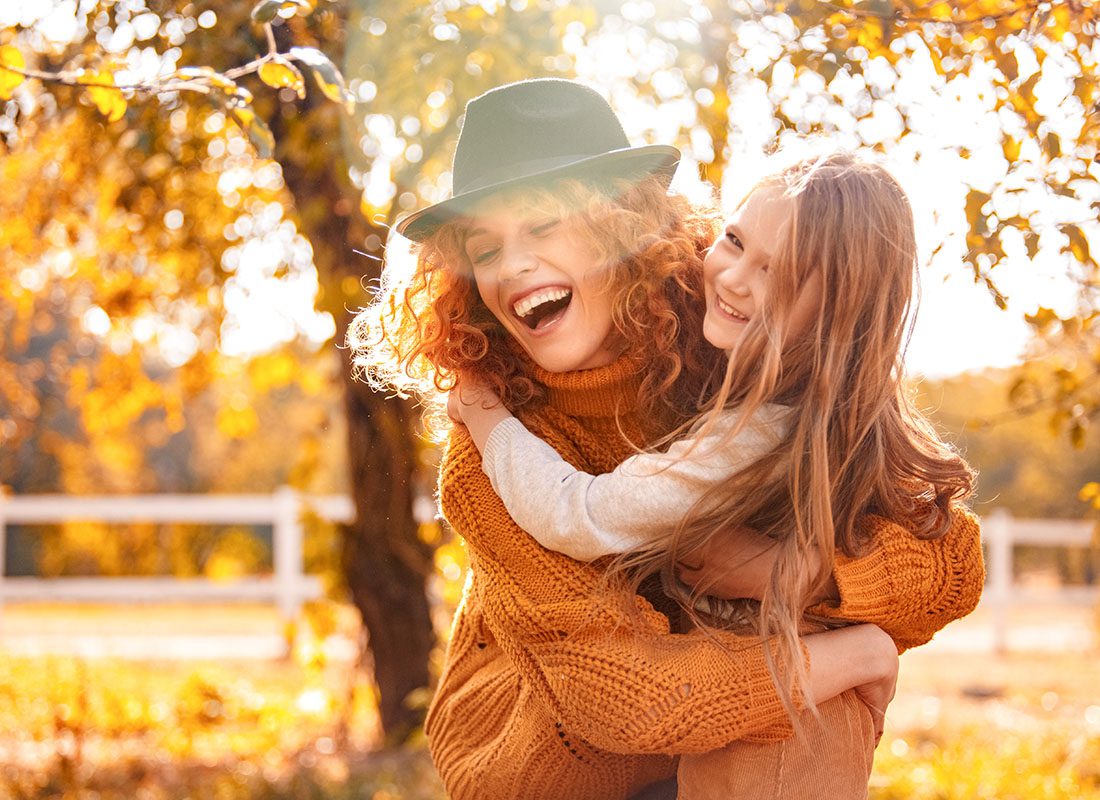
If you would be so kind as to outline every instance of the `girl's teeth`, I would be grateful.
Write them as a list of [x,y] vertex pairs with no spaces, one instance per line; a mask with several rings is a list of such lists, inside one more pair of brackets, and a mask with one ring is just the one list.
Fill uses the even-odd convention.
[[716,298],[720,309],[731,316],[744,321],[748,322],[748,317],[735,310],[733,307],[723,302],[720,298]]
[[538,291],[521,299],[514,304],[513,309],[515,314],[519,317],[525,317],[530,314],[533,310],[544,303],[559,300],[566,297],[571,293],[567,290],[562,288],[555,288]]

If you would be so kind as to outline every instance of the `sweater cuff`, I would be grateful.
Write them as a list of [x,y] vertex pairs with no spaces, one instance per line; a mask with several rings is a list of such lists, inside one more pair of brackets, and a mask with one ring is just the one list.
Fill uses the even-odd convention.
[[876,547],[867,556],[860,558],[838,557],[834,564],[833,573],[840,597],[838,606],[824,601],[808,610],[810,614],[831,618],[852,620],[871,621],[882,616],[882,612],[897,594],[888,559],[883,551]]
[[494,490],[499,494],[495,473],[495,464],[499,454],[506,451],[512,436],[526,432],[525,426],[515,416],[509,416],[495,425],[488,436],[481,455],[482,469],[489,478]]

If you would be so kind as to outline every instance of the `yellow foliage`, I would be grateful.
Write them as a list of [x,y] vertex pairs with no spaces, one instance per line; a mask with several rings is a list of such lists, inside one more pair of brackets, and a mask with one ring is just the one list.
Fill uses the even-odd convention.
[[268,559],[268,550],[250,531],[240,528],[231,528],[218,538],[213,551],[207,559],[203,569],[205,576],[213,580],[222,581],[230,581],[255,573]]
[[25,60],[20,50],[12,45],[0,46],[0,100],[8,100],[12,98],[14,89],[24,82],[24,75],[4,67],[10,67],[20,70],[25,69]]
[[274,88],[292,88],[299,98],[304,98],[306,93],[303,74],[292,63],[282,59],[278,59],[263,63],[259,70],[259,76],[264,83]]
[[434,556],[436,572],[442,581],[442,598],[445,606],[452,609],[456,607],[461,598],[463,582],[468,564],[467,553],[460,539],[455,538],[436,547]]
[[328,384],[326,377],[318,369],[305,369],[298,374],[298,384],[304,393],[308,396],[316,397],[322,393]]
[[127,103],[120,90],[114,87],[115,83],[114,75],[109,69],[84,70],[77,80],[82,84],[91,84],[88,89],[88,96],[99,111],[107,117],[108,121],[113,122],[122,118],[126,111]]
[[952,19],[953,15],[953,11],[952,4],[945,2],[933,2],[927,12],[928,16],[934,19],[948,21]]
[[259,419],[254,409],[249,405],[239,405],[229,404],[219,409],[216,416],[217,429],[225,436],[232,439],[241,439],[247,437],[256,432],[259,426]]
[[875,54],[882,45],[884,37],[884,28],[882,20],[876,17],[870,17],[865,19],[862,25],[858,30],[856,34],[856,43],[861,46],[865,47],[870,53]]

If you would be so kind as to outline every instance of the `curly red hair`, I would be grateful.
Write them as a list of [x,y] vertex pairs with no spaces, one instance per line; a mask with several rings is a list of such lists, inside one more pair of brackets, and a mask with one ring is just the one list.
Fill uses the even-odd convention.
[[[614,292],[612,316],[614,326],[643,368],[640,398],[643,408],[673,426],[697,413],[703,390],[725,364],[721,353],[703,340],[702,258],[717,232],[717,215],[709,208],[692,204],[682,197],[668,194],[659,180],[652,178],[637,182],[620,181],[611,186],[597,186],[574,179],[523,191],[522,203],[555,215],[573,214],[582,235],[609,267],[608,291]],[[512,410],[544,400],[545,389],[531,378],[529,362],[478,295],[463,244],[470,219],[459,218],[444,225],[420,245],[415,273],[404,281],[389,275],[372,304],[357,315],[347,334],[358,375],[377,388],[428,398],[452,388],[459,375],[475,378],[494,390]]]

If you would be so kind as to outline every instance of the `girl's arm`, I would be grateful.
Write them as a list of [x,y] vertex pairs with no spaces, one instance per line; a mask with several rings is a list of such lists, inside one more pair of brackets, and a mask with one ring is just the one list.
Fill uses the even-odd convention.
[[[730,442],[721,441],[736,421],[731,415],[715,425],[716,431],[700,439],[685,439],[674,442],[665,454],[645,453],[630,457],[612,472],[597,476],[577,470],[512,416],[492,393],[478,387],[461,387],[449,397],[449,411],[466,425],[483,458],[483,469],[514,520],[543,546],[582,561],[643,548],[674,530],[686,513],[710,488],[773,446],[778,413],[766,408]],[[767,547],[757,536],[744,536],[746,558]]]

